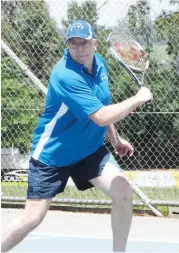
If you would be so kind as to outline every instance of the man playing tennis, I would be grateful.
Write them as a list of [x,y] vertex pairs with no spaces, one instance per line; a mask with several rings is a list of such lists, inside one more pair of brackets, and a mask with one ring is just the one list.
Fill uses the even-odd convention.
[[119,136],[113,124],[123,119],[139,106],[154,99],[148,88],[142,88],[133,96],[117,104],[111,104],[107,67],[105,61],[100,55],[95,53],[98,44],[95,32],[92,25],[83,20],[76,21],[68,28],[66,38],[68,48],[65,49],[64,56],[55,66],[51,74],[49,82],[45,108],[43,113],[34,132],[32,151],[32,155],[29,166],[27,199],[25,208],[22,217],[11,224],[5,232],[2,238],[2,252],[6,252],[12,248],[25,238],[29,232],[30,232],[40,224],[45,216],[52,200],[57,194],[64,191],[68,178],[71,176],[78,190],[85,190],[94,186],[98,188],[112,199],[112,207],[111,220],[113,236],[113,251],[125,251],[128,236],[131,224],[132,216],[132,192],[129,184],[123,176],[123,173],[117,162],[110,167],[111,156],[104,144],[104,138],[106,134],[109,138],[116,152],[121,156],[128,155],[133,156],[133,148],[131,144]]

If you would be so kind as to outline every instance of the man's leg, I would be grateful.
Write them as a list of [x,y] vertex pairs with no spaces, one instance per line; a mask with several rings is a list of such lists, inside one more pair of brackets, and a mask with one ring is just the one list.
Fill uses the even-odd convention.
[[113,234],[113,251],[118,252],[124,252],[126,248],[127,241],[130,229],[132,218],[132,191],[129,184],[123,176],[123,173],[114,171],[112,170],[114,169],[109,167],[104,169],[104,174],[98,177],[91,180],[90,181],[95,187],[99,189],[107,195],[112,199],[112,205],[111,222]]
[[34,229],[41,223],[47,212],[49,208],[51,201],[51,199],[27,199],[25,208],[22,215],[19,219],[13,221],[6,230],[2,236],[2,240],[1,249],[2,252],[7,252],[23,240],[27,235],[30,232]]

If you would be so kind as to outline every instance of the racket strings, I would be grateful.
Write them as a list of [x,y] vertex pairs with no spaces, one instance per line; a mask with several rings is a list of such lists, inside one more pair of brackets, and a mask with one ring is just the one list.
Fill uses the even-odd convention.
[[110,45],[111,45],[122,60],[128,65],[137,70],[143,71],[146,69],[146,65],[148,60],[148,56],[143,50],[139,44],[124,34],[112,34],[109,40]]

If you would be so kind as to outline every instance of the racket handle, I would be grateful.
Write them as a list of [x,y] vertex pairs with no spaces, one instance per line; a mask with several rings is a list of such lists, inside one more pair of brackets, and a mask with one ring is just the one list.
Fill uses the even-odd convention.
[[153,101],[149,101],[145,103],[145,105],[147,109],[147,111],[148,111],[152,112],[153,110]]
[[153,105],[153,102],[151,101],[149,101],[144,104],[146,105]]

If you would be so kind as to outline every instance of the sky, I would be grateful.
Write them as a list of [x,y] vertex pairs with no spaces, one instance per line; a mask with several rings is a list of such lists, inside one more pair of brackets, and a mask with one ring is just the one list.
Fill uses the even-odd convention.
[[[98,12],[99,16],[99,20],[98,23],[99,25],[103,25],[107,27],[111,27],[117,25],[117,21],[125,19],[126,14],[129,6],[137,2],[137,0],[123,0],[125,1],[119,0],[97,0],[97,8],[100,8]],[[49,6],[50,14],[55,20],[56,21],[59,28],[61,28],[61,22],[62,18],[66,18],[67,8],[68,4],[73,0],[45,0]],[[170,10],[176,10],[176,6],[172,6],[169,4],[169,0],[149,0],[152,10],[151,15],[151,19],[154,20],[161,12],[163,10],[169,11]],[[74,0],[80,4],[86,0]],[[104,4],[103,8],[101,6]]]

